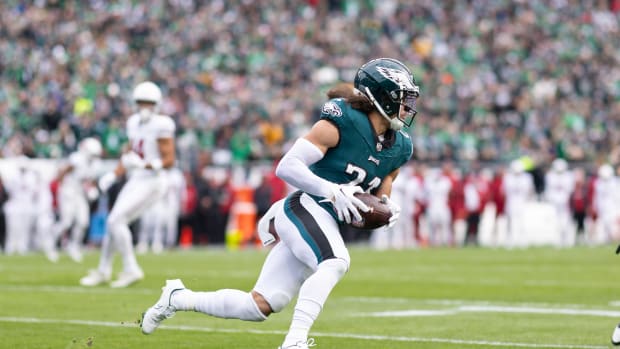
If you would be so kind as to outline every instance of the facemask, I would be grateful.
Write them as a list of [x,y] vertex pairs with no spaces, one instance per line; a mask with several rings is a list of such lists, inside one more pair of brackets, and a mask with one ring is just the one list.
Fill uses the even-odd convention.
[[142,108],[139,110],[139,114],[142,121],[149,119],[152,114],[151,110],[148,108]]

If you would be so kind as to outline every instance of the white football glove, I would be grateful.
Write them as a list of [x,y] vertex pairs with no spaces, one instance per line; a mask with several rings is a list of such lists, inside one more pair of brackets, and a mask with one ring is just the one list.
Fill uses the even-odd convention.
[[117,178],[114,172],[108,172],[100,177],[97,184],[101,192],[107,192],[108,189],[113,185]]
[[394,226],[396,222],[399,218],[401,211],[401,207],[389,198],[387,195],[383,194],[381,198],[381,201],[386,204],[387,204],[392,214],[389,220],[388,227],[390,228]]
[[146,165],[146,163],[143,158],[142,158],[136,153],[132,151],[129,152],[124,154],[123,154],[120,160],[122,164],[125,169],[130,170],[136,168],[144,168]]
[[367,212],[371,209],[359,199],[354,196],[355,193],[362,193],[363,191],[361,187],[348,185],[340,185],[332,183],[330,188],[333,196],[328,199],[332,204],[340,221],[344,221],[349,224],[352,220],[351,214],[355,220],[359,221],[363,220],[358,210],[365,212]]

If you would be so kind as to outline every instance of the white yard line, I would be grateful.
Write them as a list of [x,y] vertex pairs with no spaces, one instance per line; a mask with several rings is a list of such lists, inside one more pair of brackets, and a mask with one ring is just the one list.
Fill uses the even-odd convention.
[[[545,348],[572,349],[607,349],[609,346],[589,345],[544,344],[489,341],[452,339],[399,336],[367,335],[340,333],[331,333],[313,332],[312,335],[319,337],[327,337],[366,340],[406,342],[433,343],[439,343],[459,345],[473,345],[497,347]],[[0,317],[0,322],[25,323],[58,324],[85,325],[107,327],[138,327],[133,323],[125,323],[98,321],[30,318],[8,317]],[[191,326],[176,326],[162,325],[159,330],[195,331],[200,332],[236,333],[241,334],[245,333],[275,335],[285,335],[286,331],[246,329],[228,329]]]
[[[560,303],[538,302],[516,302],[481,300],[438,299],[425,299],[403,298],[375,297],[342,297],[341,299],[348,302],[360,303],[391,304],[402,304],[406,303],[413,304],[432,304],[448,306],[476,306],[480,305],[497,306],[537,307],[555,309],[559,308],[582,309],[594,306],[590,304],[576,304]],[[607,305],[616,307],[620,306],[620,300],[616,301],[610,301]]]
[[597,309],[581,309],[559,308],[520,307],[498,306],[462,306],[457,309],[464,312],[491,312],[514,313],[524,313],[547,314],[574,315],[607,317],[620,318],[620,311],[613,311]]
[[142,288],[111,289],[107,287],[93,287],[71,286],[63,286],[41,285],[36,286],[24,285],[0,285],[0,291],[13,292],[41,292],[46,293],[50,292],[55,293],[80,294],[84,293],[91,294],[95,293],[100,294],[117,294],[121,293],[130,294],[148,294],[157,295],[162,292],[157,288],[150,289]]
[[461,306],[449,309],[440,309],[436,310],[428,309],[415,309],[388,311],[361,313],[354,314],[354,316],[389,317],[406,317],[429,316],[438,316],[453,315],[457,313],[471,312],[478,313],[523,313],[540,314],[563,315],[586,316],[591,316],[620,318],[620,311],[614,311],[595,309],[550,308],[531,307],[498,306],[490,305],[469,305],[465,306]]

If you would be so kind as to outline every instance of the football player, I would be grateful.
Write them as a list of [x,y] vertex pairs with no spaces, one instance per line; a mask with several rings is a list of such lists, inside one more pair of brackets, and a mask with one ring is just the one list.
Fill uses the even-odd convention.
[[424,194],[427,202],[426,215],[429,227],[429,242],[434,246],[445,246],[450,245],[453,236],[452,229],[452,214],[449,205],[449,196],[453,187],[452,180],[439,169],[434,168],[428,171],[424,180]]
[[166,187],[162,196],[157,202],[144,212],[140,218],[140,229],[138,233],[138,243],[135,250],[140,254],[146,253],[150,246],[154,254],[162,253],[165,247],[169,248],[175,244],[178,233],[178,221],[185,188],[185,179],[180,169],[176,168],[172,168],[163,172],[166,177]]
[[390,198],[397,204],[402,207],[401,217],[392,228],[383,227],[373,230],[370,239],[371,245],[377,249],[401,249],[413,246],[413,237],[414,235],[412,221],[416,196],[420,194],[421,188],[415,186],[418,184],[413,175],[413,166],[402,166],[399,175],[393,183]]
[[85,286],[95,286],[109,281],[111,277],[114,251],[118,249],[122,258],[123,269],[119,274],[118,279],[109,283],[112,288],[126,287],[142,279],[144,275],[137,261],[133,250],[132,237],[129,224],[140,216],[149,206],[160,198],[165,187],[165,177],[161,175],[162,169],[171,168],[175,162],[175,145],[174,140],[175,124],[169,116],[158,114],[158,110],[162,97],[161,89],[152,82],[148,81],[136,85],[132,97],[138,111],[127,120],[127,133],[130,149],[123,154],[115,170],[102,176],[98,183],[100,189],[105,192],[119,177],[129,170],[129,178],[116,199],[106,221],[107,232],[103,238],[101,255],[98,268],[90,271],[79,283]]
[[265,261],[262,270],[252,291],[224,289],[213,292],[195,292],[185,288],[181,280],[168,280],[159,301],[145,312],[141,323],[142,333],[151,334],[161,321],[174,315],[176,311],[196,311],[220,318],[233,318],[250,321],[264,321],[271,313],[281,311],[294,297],[298,297],[289,331],[280,349],[305,349],[314,344],[307,334],[319,314],[330,292],[349,269],[350,257],[340,232],[343,224],[362,219],[359,213],[370,209],[353,195],[362,192],[371,192],[389,205],[392,212],[391,225],[398,219],[400,208],[389,199],[392,183],[402,166],[412,156],[412,143],[408,135],[400,128],[410,125],[416,113],[415,105],[420,92],[409,69],[401,62],[388,58],[379,58],[366,63],[357,70],[353,88],[349,85],[341,85],[328,92],[329,101],[323,105],[320,119],[305,136],[299,138],[281,160],[276,170],[278,176],[299,190],[292,193],[283,201],[277,202],[259,222],[260,236],[275,236],[267,240],[275,244]]
[[510,167],[510,171],[505,175],[503,183],[503,189],[505,193],[506,201],[506,213],[508,221],[508,226],[506,239],[505,243],[507,248],[515,247],[520,244],[523,239],[522,234],[526,232],[524,224],[525,220],[523,216],[528,202],[534,194],[534,183],[531,174],[525,171],[524,166],[520,160],[516,159],[511,162]]
[[612,165],[608,164],[602,164],[598,170],[598,176],[594,185],[594,205],[598,218],[597,236],[605,242],[612,241],[617,231],[618,218],[620,210],[617,202],[617,198],[620,192],[620,186],[614,172]]
[[90,210],[89,201],[96,200],[99,194],[95,184],[97,173],[99,167],[98,160],[102,154],[102,146],[99,140],[95,138],[89,137],[80,141],[77,150],[69,155],[68,162],[58,171],[57,178],[60,184],[58,194],[59,213],[60,219],[53,229],[52,236],[52,248],[55,249],[56,241],[67,229],[71,229],[70,239],[66,248],[69,257],[76,262],[82,262],[81,247],[85,232],[89,225]]
[[568,247],[574,244],[575,240],[573,235],[570,231],[571,227],[571,216],[570,199],[575,186],[575,182],[573,174],[568,168],[568,163],[563,159],[559,158],[554,160],[551,165],[551,170],[546,173],[545,178],[545,186],[544,197],[554,208],[559,228],[560,246]]
[[41,187],[38,182],[38,176],[31,164],[31,160],[25,156],[20,156],[13,159],[18,172],[5,179],[4,184],[8,194],[8,199],[4,205],[3,208],[6,219],[6,229],[5,252],[7,255],[18,254],[22,255],[27,253],[31,243],[32,235],[36,228],[38,201],[38,192]]

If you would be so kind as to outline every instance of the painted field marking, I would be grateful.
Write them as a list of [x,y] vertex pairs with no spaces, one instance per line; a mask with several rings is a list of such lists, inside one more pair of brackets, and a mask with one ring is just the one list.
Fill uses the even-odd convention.
[[[448,306],[498,306],[521,307],[547,308],[552,309],[568,308],[569,309],[586,309],[593,305],[579,304],[536,302],[511,302],[499,301],[477,300],[440,299],[421,299],[399,298],[375,297],[342,297],[341,299],[348,302],[375,304],[403,304],[407,303],[412,304],[432,304]],[[607,304],[610,306],[616,307],[620,306],[620,300],[615,301],[611,301]]]
[[75,294],[80,294],[84,293],[89,294],[110,294],[110,295],[122,293],[129,294],[159,294],[162,292],[157,289],[135,288],[113,289],[106,287],[94,287],[72,286],[38,285],[40,286],[20,285],[0,285],[0,291],[21,292],[45,292]]
[[[572,349],[607,349],[609,346],[587,345],[544,344],[489,341],[434,338],[399,336],[369,335],[338,333],[313,332],[312,334],[317,337],[324,337],[354,339],[384,341],[409,342],[432,343],[439,343],[459,345],[475,345],[497,347],[545,348]],[[37,318],[0,317],[0,322],[24,323],[85,325],[107,327],[137,327],[137,324],[86,320],[45,319]],[[163,325],[158,329],[165,330],[190,331],[224,333],[232,333],[241,334],[245,333],[269,335],[285,335],[286,331],[269,330],[243,329],[228,329],[191,326],[173,326]]]
[[511,313],[515,314],[522,313],[540,314],[563,315],[592,316],[620,318],[620,311],[614,311],[594,309],[549,308],[531,307],[498,306],[488,305],[467,305],[456,307],[451,309],[431,310],[423,309],[425,310],[411,309],[407,310],[385,311],[362,313],[353,314],[355,316],[388,317],[404,317],[427,316],[438,316],[453,315],[457,313],[471,312],[482,313]]

